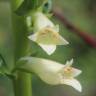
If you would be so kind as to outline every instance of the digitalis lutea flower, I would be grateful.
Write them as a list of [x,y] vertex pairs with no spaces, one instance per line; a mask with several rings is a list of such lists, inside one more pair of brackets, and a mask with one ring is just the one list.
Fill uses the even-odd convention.
[[80,92],[82,91],[82,89],[81,85],[77,79],[74,78],[77,77],[81,72],[82,71],[72,67],[73,59],[69,61],[67,61],[65,65],[49,60],[39,58],[35,57],[24,57],[26,58],[22,58],[21,61],[24,60],[27,62],[20,67],[28,71],[29,72],[33,72],[37,75],[45,82],[48,84],[55,85],[60,85],[65,84],[71,86]]
[[66,45],[69,43],[61,36],[60,36],[58,32],[59,32],[59,26],[58,25],[54,25],[52,21],[47,18],[49,17],[45,16],[42,12],[36,12],[34,15],[34,19],[35,17],[34,22],[34,31],[33,29],[34,33],[35,34],[30,35],[28,38],[33,41],[40,45],[41,48],[46,52],[47,52],[47,54],[51,55],[56,49],[56,45]]

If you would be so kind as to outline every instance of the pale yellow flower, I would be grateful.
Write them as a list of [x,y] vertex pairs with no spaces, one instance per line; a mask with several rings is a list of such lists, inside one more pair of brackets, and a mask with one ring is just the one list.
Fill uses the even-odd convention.
[[28,38],[33,41],[37,43],[39,45],[40,45],[41,48],[46,52],[47,52],[47,54],[51,55],[56,49],[56,45],[66,45],[69,43],[61,36],[60,36],[58,32],[59,32],[59,26],[57,25],[55,26],[52,21],[47,18],[47,16],[46,16],[41,12],[36,12],[34,16],[35,17],[34,22],[34,31],[33,29],[34,33],[35,34],[30,35]]
[[67,61],[67,63],[65,65],[49,60],[39,58],[35,57],[24,57],[26,58],[22,58],[21,61],[24,60],[27,62],[20,67],[28,71],[29,72],[33,72],[37,75],[45,82],[52,85],[56,85],[65,84],[71,86],[80,92],[82,91],[82,89],[81,85],[77,79],[74,78],[77,77],[81,72],[81,70],[74,68],[71,66],[73,62],[73,59],[69,61]]

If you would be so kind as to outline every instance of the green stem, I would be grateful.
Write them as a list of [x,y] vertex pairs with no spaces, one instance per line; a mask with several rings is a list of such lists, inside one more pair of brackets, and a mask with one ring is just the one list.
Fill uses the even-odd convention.
[[[14,57],[15,61],[15,65],[14,66],[16,65],[16,61],[21,57],[26,56],[28,52],[27,53],[28,45],[28,40],[27,35],[28,37],[27,33],[28,34],[27,28],[25,20],[25,17],[23,16],[17,16],[13,11],[12,9],[12,23],[13,27],[14,39],[15,37],[14,42],[14,53],[15,59]],[[31,74],[19,71],[19,72],[16,73],[16,77],[13,79],[13,83],[15,96],[32,96],[32,86],[31,81],[32,83],[32,76]],[[11,5],[13,10],[14,9],[13,2],[16,2],[16,0],[11,0]]]
[[19,75],[17,76],[18,77],[13,79],[14,90],[15,96],[32,96],[32,90],[31,79],[32,79],[30,75],[30,74],[23,72],[18,72]]

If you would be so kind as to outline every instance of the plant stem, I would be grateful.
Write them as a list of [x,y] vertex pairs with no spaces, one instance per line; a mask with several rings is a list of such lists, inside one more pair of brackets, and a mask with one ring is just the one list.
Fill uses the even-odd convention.
[[[18,59],[20,59],[20,57],[26,56],[28,52],[27,53],[28,45],[28,40],[27,35],[28,33],[26,24],[25,19],[25,17],[23,16],[17,16],[13,11],[12,9],[12,23],[13,27],[14,39],[15,37],[14,42],[14,56],[15,62],[14,66],[15,66]],[[32,96],[32,83],[31,85],[32,80],[32,76],[31,74],[19,71],[19,72],[16,73],[16,77],[13,79],[13,83],[15,96]],[[14,9],[13,7],[15,7],[12,5],[13,3],[14,2],[17,0],[11,0],[11,8]]]
[[32,92],[31,79],[32,79],[30,75],[30,74],[23,72],[18,72],[19,76],[18,74],[17,78],[13,79],[13,83],[14,87],[15,96],[32,96]]

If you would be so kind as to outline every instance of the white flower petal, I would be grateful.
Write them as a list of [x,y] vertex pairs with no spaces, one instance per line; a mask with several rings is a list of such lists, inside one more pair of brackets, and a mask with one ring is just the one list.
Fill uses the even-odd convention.
[[69,68],[70,69],[71,69],[69,74],[73,77],[75,77],[81,74],[82,71],[78,69],[71,67],[73,63],[73,59],[69,60],[71,61],[67,61],[64,67],[65,70]]
[[59,25],[55,25],[53,28],[54,31],[55,29],[55,32],[59,32]]
[[29,38],[29,39],[33,41],[36,41],[37,39],[37,34],[36,33],[27,37]]
[[56,49],[56,45],[49,45],[39,44],[42,49],[49,55],[51,55],[53,52],[54,54],[54,52]]
[[70,43],[62,37],[63,36],[58,35],[57,42],[58,40],[57,45],[66,45]]
[[73,59],[71,59],[71,60],[66,62],[65,67],[69,67],[72,66],[73,62]]
[[76,77],[82,73],[82,71],[78,69],[72,67],[72,73],[71,73],[73,77]]
[[34,31],[37,32],[40,30],[41,30],[46,27],[52,27],[56,26],[52,23],[54,22],[50,22],[52,21],[48,19],[48,17],[41,12],[36,12],[34,16],[35,16],[36,19],[34,21]]
[[74,79],[64,79],[62,83],[61,81],[61,84],[65,84],[71,86],[77,90],[77,91],[81,92],[82,90],[81,84],[80,84],[78,80]]

